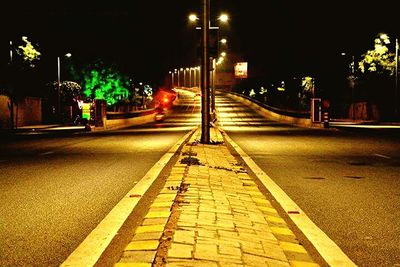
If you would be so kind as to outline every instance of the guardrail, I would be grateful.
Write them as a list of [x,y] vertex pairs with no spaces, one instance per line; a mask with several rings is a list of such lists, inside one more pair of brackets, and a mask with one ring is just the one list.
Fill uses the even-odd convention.
[[261,102],[234,92],[229,92],[232,98],[233,98],[252,108],[266,118],[278,121],[285,123],[292,124],[303,127],[315,127],[320,128],[324,125],[320,123],[313,123],[310,118],[310,112],[302,112],[287,110],[280,109],[268,106]]
[[278,114],[292,117],[299,118],[310,118],[310,111],[300,111],[284,109],[273,107],[259,101],[253,98],[234,92],[230,92],[228,93],[233,94],[249,100],[268,110],[269,110]]

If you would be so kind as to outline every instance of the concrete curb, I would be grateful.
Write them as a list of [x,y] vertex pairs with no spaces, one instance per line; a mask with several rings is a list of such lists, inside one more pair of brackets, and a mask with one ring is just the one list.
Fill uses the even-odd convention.
[[165,154],[161,158],[146,174],[121,200],[75,250],[69,256],[60,266],[94,266],[103,253],[117,234],[119,230],[139,202],[141,197],[131,197],[134,196],[143,196],[150,187],[173,156],[193,133],[197,129],[193,129],[184,136]]

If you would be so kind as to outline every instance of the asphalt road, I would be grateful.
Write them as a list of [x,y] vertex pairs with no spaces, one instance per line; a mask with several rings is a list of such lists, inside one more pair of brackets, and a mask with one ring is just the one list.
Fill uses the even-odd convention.
[[14,140],[2,141],[0,152],[0,266],[59,266],[120,200],[173,145],[199,121],[198,107],[190,106],[183,106],[173,113],[169,114],[164,122],[155,124],[104,133],[54,134],[50,133],[20,136]]
[[345,130],[323,129],[318,130],[293,127],[267,120],[241,104],[225,96],[218,96],[217,99],[220,115],[219,123],[228,134],[306,213],[358,266],[400,266],[400,132],[375,130],[360,131],[349,128]]

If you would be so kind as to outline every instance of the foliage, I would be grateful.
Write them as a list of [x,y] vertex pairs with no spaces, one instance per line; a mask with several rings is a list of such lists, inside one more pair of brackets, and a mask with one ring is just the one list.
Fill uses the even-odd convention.
[[91,99],[105,99],[108,105],[112,105],[120,101],[123,101],[129,98],[129,81],[128,77],[120,73],[114,66],[110,66],[106,65],[103,61],[99,60],[94,63],[84,68],[80,72],[73,68],[71,70],[73,75],[75,76],[76,80],[80,81],[83,88],[83,95]]
[[393,75],[395,71],[395,57],[394,53],[390,53],[387,46],[390,42],[388,35],[381,35],[380,37],[375,39],[374,44],[374,50],[368,50],[366,54],[364,54],[362,59],[359,63],[359,70],[363,73],[371,73],[386,74]]
[[35,67],[34,62],[40,59],[41,54],[32,44],[25,35],[24,37],[23,35],[22,40],[25,44],[26,45],[22,45],[18,46],[17,53],[21,56],[23,57],[24,62],[27,62],[31,67]]

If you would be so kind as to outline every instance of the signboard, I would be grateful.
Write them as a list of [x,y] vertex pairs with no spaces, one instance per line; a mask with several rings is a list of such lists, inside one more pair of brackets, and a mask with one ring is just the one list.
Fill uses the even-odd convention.
[[90,120],[90,113],[91,103],[82,103],[82,119],[85,119]]
[[235,78],[243,79],[248,77],[248,71],[247,73],[248,63],[246,62],[237,62],[234,67],[234,74]]

